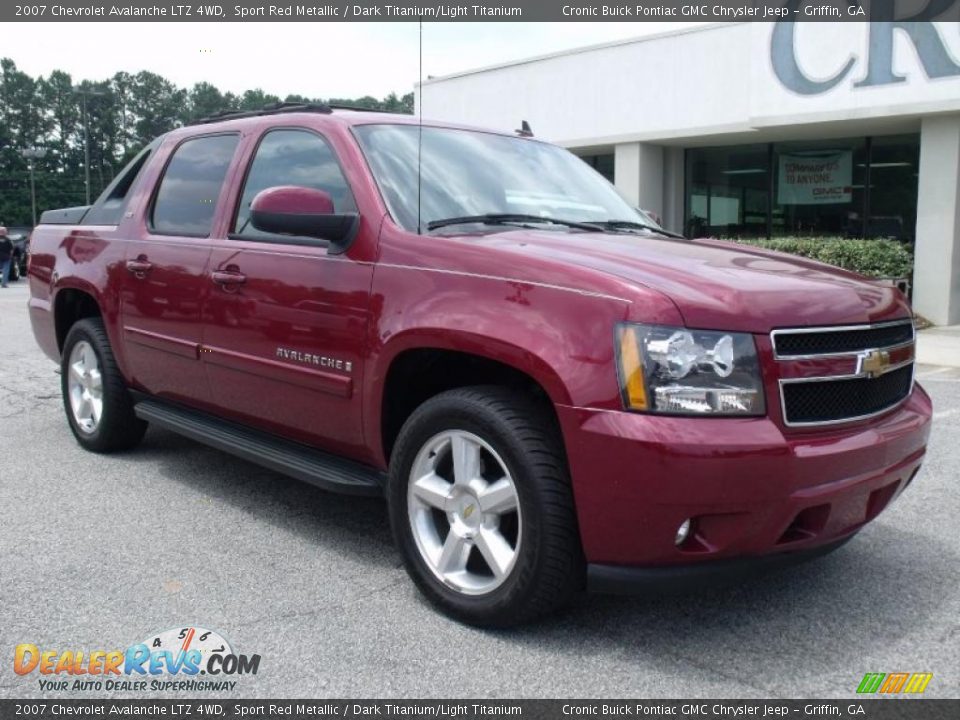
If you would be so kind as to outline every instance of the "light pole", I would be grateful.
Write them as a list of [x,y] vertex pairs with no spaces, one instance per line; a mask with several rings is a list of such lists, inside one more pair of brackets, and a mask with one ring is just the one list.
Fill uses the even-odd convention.
[[32,220],[34,228],[37,224],[37,210],[34,171],[34,161],[38,159],[43,158],[46,154],[46,150],[42,148],[28,148],[20,151],[21,156],[27,161],[29,173],[32,211]]
[[90,148],[89,137],[90,133],[87,109],[87,97],[105,96],[107,93],[74,87],[73,92],[81,96],[82,100],[82,114],[84,129],[84,158],[85,180],[86,206],[91,204],[90,185]]

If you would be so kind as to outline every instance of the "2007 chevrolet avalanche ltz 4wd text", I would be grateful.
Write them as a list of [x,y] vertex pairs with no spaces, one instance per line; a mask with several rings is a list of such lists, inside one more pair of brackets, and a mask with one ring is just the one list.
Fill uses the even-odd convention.
[[139,443],[149,422],[336,492],[385,495],[395,538],[411,578],[434,604],[461,620],[490,627],[523,622],[562,604],[582,588],[613,592],[708,583],[820,555],[845,542],[893,501],[919,471],[929,431],[932,402],[914,380],[914,324],[901,291],[825,265],[717,240],[688,240],[659,229],[576,156],[535,138],[318,106],[279,105],[260,112],[224,114],[166,134],[144,149],[90,207],[46,211],[32,238],[29,307],[36,340],[60,366],[66,417],[79,444],[95,452],[125,450]]

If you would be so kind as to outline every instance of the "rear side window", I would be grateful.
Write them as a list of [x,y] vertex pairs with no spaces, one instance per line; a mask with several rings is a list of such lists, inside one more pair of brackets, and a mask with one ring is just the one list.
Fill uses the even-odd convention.
[[329,193],[333,201],[335,213],[356,212],[356,206],[353,196],[332,149],[321,137],[309,131],[293,129],[282,129],[268,132],[263,138],[251,163],[232,228],[232,236],[245,238],[274,237],[253,228],[249,221],[250,205],[255,196],[264,189],[279,186],[298,186],[319,189]]
[[178,147],[168,165],[159,186],[151,216],[151,230],[156,233],[206,237],[210,234],[217,202],[230,164],[239,140],[238,135],[218,135],[187,140]]
[[91,209],[84,217],[83,224],[95,225],[115,225],[120,222],[124,211],[128,203],[131,189],[158,143],[155,141],[141,152],[126,166],[112,183],[107,187]]

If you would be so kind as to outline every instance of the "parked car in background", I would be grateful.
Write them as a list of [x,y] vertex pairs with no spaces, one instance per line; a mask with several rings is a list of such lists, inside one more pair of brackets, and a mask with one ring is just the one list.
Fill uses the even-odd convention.
[[29,253],[29,243],[31,230],[27,228],[14,227],[9,229],[9,237],[13,245],[13,252],[9,278],[10,283],[17,281],[22,277],[26,276]]

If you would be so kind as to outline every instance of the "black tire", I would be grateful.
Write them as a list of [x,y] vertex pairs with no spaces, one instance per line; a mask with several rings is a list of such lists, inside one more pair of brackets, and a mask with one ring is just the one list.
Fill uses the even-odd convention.
[[[560,433],[550,409],[512,390],[495,386],[476,386],[444,392],[421,405],[404,424],[393,450],[387,492],[392,531],[410,576],[422,592],[439,609],[462,622],[484,627],[504,627],[527,622],[564,606],[584,584],[584,564],[568,470]],[[515,562],[502,584],[484,595],[466,595],[442,582],[424,560],[413,534],[407,496],[412,466],[422,447],[438,434],[452,430],[465,431],[481,438],[501,457],[514,481],[524,522]]]
[[11,264],[9,270],[9,282],[16,282],[20,280],[21,276],[20,260],[19,257],[13,257],[10,262]]
[[[72,432],[80,445],[88,450],[99,453],[106,453],[130,449],[141,441],[147,429],[147,423],[134,415],[132,398],[116,364],[102,320],[98,318],[86,318],[75,323],[70,329],[65,340],[61,360],[61,388],[65,412]],[[89,343],[97,359],[101,375],[102,391],[102,410],[99,421],[90,433],[79,426],[71,408],[68,385],[69,371],[69,359],[74,348],[81,340]]]

